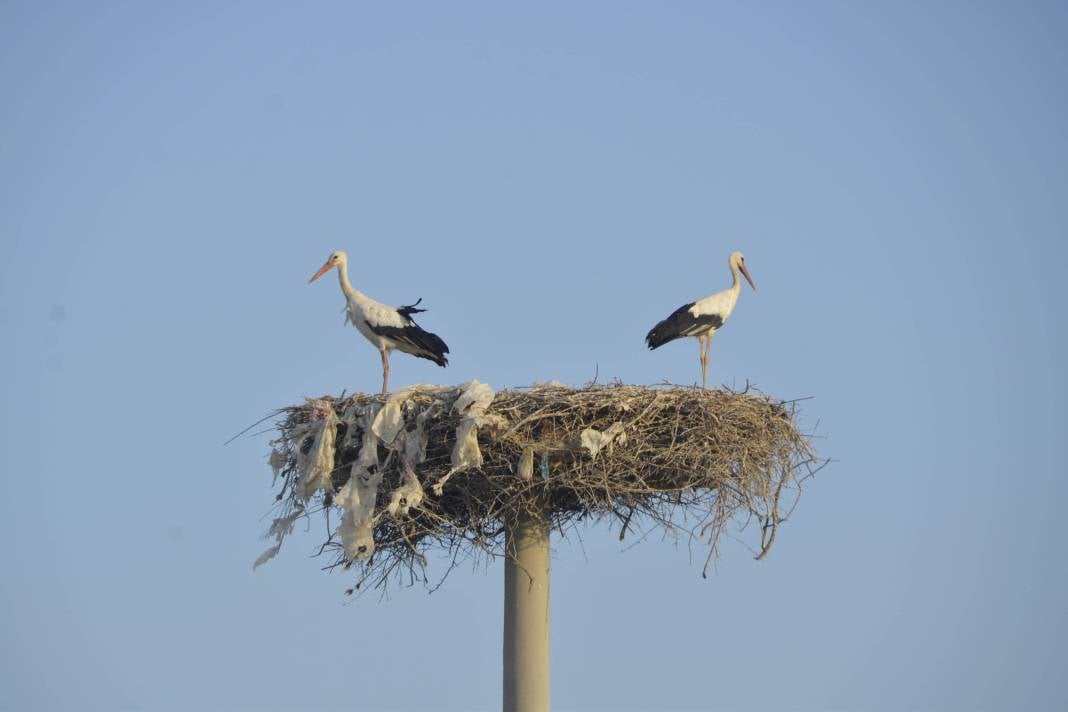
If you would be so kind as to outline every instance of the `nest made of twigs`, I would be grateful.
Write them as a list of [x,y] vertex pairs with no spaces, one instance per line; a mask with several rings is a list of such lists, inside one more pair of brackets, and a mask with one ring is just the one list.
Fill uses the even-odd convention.
[[[422,449],[367,439],[369,423],[387,402],[383,397],[364,394],[316,400],[281,410],[272,461],[281,484],[276,518],[269,533],[278,541],[257,564],[275,555],[297,519],[325,511],[326,539],[319,551],[336,557],[326,568],[359,566],[356,587],[383,586],[391,580],[428,582],[426,553],[436,548],[447,553],[453,564],[471,557],[503,555],[505,523],[520,510],[544,517],[554,530],[565,534],[580,521],[609,519],[619,525],[619,536],[656,527],[707,542],[706,572],[725,526],[734,519],[741,530],[753,522],[756,559],[765,557],[780,525],[794,508],[804,480],[820,466],[797,423],[796,402],[783,402],[753,391],[705,390],[671,386],[646,387],[617,384],[576,389],[555,385],[493,393],[475,429],[481,466],[464,469],[457,459],[458,430],[467,415],[455,409],[466,388],[409,388],[399,409],[403,423],[396,440],[422,438]],[[378,482],[366,504],[365,528],[374,543],[355,551],[338,525],[346,520],[336,499],[356,473]],[[315,446],[324,450],[319,465],[330,469],[316,482],[310,453]],[[326,441],[315,436],[315,423],[330,420]]]

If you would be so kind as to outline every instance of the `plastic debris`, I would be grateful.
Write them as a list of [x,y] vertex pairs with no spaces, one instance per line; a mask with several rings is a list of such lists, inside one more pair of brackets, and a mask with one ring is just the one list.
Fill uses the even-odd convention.
[[272,482],[272,487],[274,487],[278,477],[285,465],[287,460],[286,453],[276,449],[272,449],[269,461],[273,473]]
[[495,394],[490,385],[474,380],[464,386],[461,394],[453,404],[452,410],[461,414],[462,418],[456,430],[456,441],[451,454],[451,467],[449,472],[438,482],[433,485],[433,491],[436,496],[440,496],[445,485],[452,475],[463,470],[482,467],[483,459],[478,443],[477,436],[478,427],[485,423],[499,424],[503,420],[496,416],[486,418],[486,412]]
[[260,566],[266,563],[275,557],[279,552],[282,545],[278,544],[269,548],[260,555],[255,561],[253,565],[253,569],[254,571]]
[[277,518],[273,520],[270,528],[265,536],[275,538],[276,544],[263,552],[256,560],[253,565],[254,572],[260,566],[274,558],[279,552],[284,538],[291,533],[295,522],[304,512],[304,508],[298,508],[288,516]]
[[413,468],[406,459],[402,463],[404,471],[402,484],[392,494],[387,510],[392,517],[407,517],[410,509],[420,506],[424,496],[424,491]]
[[411,386],[395,392],[378,413],[370,427],[374,432],[384,443],[391,444],[404,427],[403,405],[405,401],[421,389],[425,389],[425,386]]
[[626,435],[624,431],[624,426],[622,422],[616,422],[603,432],[593,428],[588,428],[582,431],[580,435],[580,440],[581,446],[587,449],[594,460],[602,449],[610,447],[613,441],[617,440],[621,443],[626,443]]
[[343,510],[342,522],[339,531],[347,557],[354,560],[367,559],[374,552],[373,529],[373,513],[378,487],[382,479],[378,453],[379,439],[372,426],[382,405],[373,404],[362,409],[362,415],[357,424],[363,432],[362,442],[357,459],[353,462],[348,480],[338,493],[335,501]]
[[[299,434],[295,449],[297,465],[300,472],[299,490],[300,498],[306,502],[319,489],[328,490],[331,485],[331,478],[334,467],[334,462],[336,431],[339,421],[331,406],[321,420],[309,422]],[[310,436],[314,438],[310,450],[305,454],[302,447],[305,439]]]

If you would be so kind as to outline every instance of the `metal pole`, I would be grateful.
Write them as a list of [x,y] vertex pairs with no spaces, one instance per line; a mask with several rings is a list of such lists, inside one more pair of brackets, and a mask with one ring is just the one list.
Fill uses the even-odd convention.
[[529,512],[519,512],[507,525],[506,536],[503,671],[503,712],[548,712],[550,705],[549,603],[550,579],[549,527],[545,519]]

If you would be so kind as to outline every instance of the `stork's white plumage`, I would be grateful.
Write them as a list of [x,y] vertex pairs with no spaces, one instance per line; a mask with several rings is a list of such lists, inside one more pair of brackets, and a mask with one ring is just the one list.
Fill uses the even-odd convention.
[[745,264],[745,258],[740,252],[734,251],[728,259],[733,281],[732,286],[728,289],[691,303],[682,306],[651,329],[646,337],[647,346],[652,350],[681,337],[696,337],[700,345],[700,358],[703,388],[707,388],[707,372],[711,339],[713,334],[726,323],[737,302],[741,287],[739,272],[744,276],[754,291],[756,290]]
[[382,395],[388,394],[389,352],[395,349],[422,358],[428,359],[443,367],[447,366],[448,347],[440,337],[423,329],[416,324],[410,315],[426,311],[415,307],[421,302],[421,298],[412,305],[400,307],[393,307],[377,302],[353,288],[349,280],[347,268],[347,254],[341,250],[331,255],[318,272],[309,279],[309,284],[322,276],[332,268],[337,267],[340,285],[347,302],[347,321],[355,326],[358,331],[380,351],[383,371]]

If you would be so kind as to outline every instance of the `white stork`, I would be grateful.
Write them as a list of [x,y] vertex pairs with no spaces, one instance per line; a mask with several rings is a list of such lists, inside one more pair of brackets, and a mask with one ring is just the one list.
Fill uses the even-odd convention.
[[399,307],[387,306],[372,299],[353,288],[348,278],[347,265],[347,254],[341,250],[332,254],[318,272],[309,279],[309,284],[337,266],[340,285],[347,301],[347,320],[380,351],[383,372],[382,395],[388,394],[389,352],[394,349],[430,360],[442,367],[447,366],[448,347],[440,337],[423,329],[416,324],[410,315],[426,311],[415,307],[421,302],[421,297],[415,304]]
[[733,310],[739,297],[741,285],[739,278],[739,270],[752,288],[756,290],[745,264],[745,258],[740,252],[736,251],[729,256],[729,265],[734,282],[730,288],[697,301],[686,304],[680,307],[650,330],[646,337],[647,346],[652,350],[678,338],[687,337],[696,337],[700,345],[700,358],[703,387],[707,389],[707,372],[711,339],[714,333],[725,324]]

